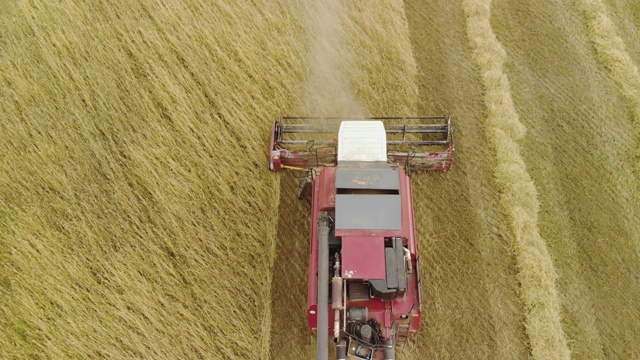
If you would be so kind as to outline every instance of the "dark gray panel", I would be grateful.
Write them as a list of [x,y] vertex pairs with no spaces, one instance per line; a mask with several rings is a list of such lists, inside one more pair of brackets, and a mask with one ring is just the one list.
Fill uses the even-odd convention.
[[398,285],[397,287],[399,291],[404,291],[407,287],[407,283],[405,275],[405,270],[406,272],[405,266],[403,246],[403,242],[402,238],[394,238],[394,249],[396,260],[396,276],[398,280]]
[[399,181],[399,177],[397,169],[392,169],[388,167],[385,169],[366,169],[344,168],[338,167],[336,171],[336,189],[369,189],[392,190],[399,190],[400,186]]
[[371,195],[359,194],[355,195],[349,194],[336,194],[336,220],[335,218],[336,229],[375,230],[400,230],[402,225],[401,212],[401,202],[400,195],[383,195],[379,194]]
[[385,248],[386,272],[386,287],[390,289],[394,289],[398,288],[398,284],[397,267],[395,249],[393,248]]

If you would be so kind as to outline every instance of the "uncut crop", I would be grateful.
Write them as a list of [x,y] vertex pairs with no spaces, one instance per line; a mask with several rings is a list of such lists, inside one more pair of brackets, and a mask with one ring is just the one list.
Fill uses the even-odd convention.
[[385,0],[372,2],[324,1],[93,1],[61,0],[0,2],[0,358],[313,359],[316,339],[306,326],[306,303],[309,205],[296,199],[297,173],[268,173],[266,155],[272,123],[280,114],[360,116],[453,114],[457,158],[451,173],[413,175],[423,306],[422,330],[398,352],[398,359],[553,358],[598,359],[640,357],[640,286],[636,278],[640,270],[640,183],[638,179],[639,115],[640,9],[636,1]]
[[271,121],[297,104],[303,77],[304,29],[294,6],[274,1],[256,8],[249,2],[224,3],[129,1],[101,2],[64,1],[56,2],[3,2],[0,68],[0,267],[0,358],[192,358],[262,359],[268,356],[271,311],[269,297],[279,190],[278,179],[267,171],[265,156]]

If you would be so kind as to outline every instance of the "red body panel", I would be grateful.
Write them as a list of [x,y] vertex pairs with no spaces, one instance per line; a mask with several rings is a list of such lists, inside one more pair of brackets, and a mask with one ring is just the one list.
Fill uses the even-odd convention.
[[346,279],[385,279],[386,273],[385,268],[377,265],[385,262],[384,241],[384,237],[368,237],[344,236],[342,239],[342,277]]
[[[404,296],[400,296],[391,301],[384,301],[378,298],[371,298],[367,300],[353,301],[347,299],[346,310],[352,306],[367,307],[369,311],[369,317],[378,320],[384,327],[384,337],[389,336],[394,323],[403,322],[409,325],[409,335],[413,334],[418,331],[421,319],[421,302],[417,247],[415,235],[411,181],[402,168],[397,168],[400,179],[400,187],[402,219],[402,228],[398,230],[335,230],[335,237],[343,239],[343,251],[353,251],[350,241],[356,240],[358,246],[362,247],[365,241],[378,241],[383,238],[402,237],[406,239],[406,245],[411,255],[411,261],[413,270],[407,278],[407,288]],[[326,167],[313,179],[313,184],[311,216],[312,217],[309,256],[307,311],[309,329],[317,330],[317,281],[318,259],[317,224],[319,214],[325,211],[330,212],[334,211],[336,190],[335,185],[336,167]],[[384,260],[380,261],[379,249],[377,244],[371,249],[360,249],[362,258],[357,260],[358,254],[352,253],[342,253],[344,270],[342,274],[345,281],[351,281],[345,272],[351,264],[364,271],[366,276],[351,277],[351,279],[374,279],[385,273]],[[378,266],[380,269],[372,269],[371,266]],[[333,314],[333,310],[329,309],[329,314]],[[324,329],[330,333],[333,329]],[[330,326],[333,321],[330,317]]]

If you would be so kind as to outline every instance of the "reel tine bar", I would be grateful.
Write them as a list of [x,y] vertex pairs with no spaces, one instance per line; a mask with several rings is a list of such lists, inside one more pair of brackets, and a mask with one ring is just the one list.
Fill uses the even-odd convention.
[[[336,165],[337,159],[337,137],[341,120],[379,120],[384,122],[387,135],[387,153],[389,161],[398,165],[409,167],[409,171],[448,171],[453,161],[454,143],[450,116],[396,117],[349,118],[331,117],[305,117],[283,116],[273,126],[270,151],[270,169],[276,171],[286,168],[300,170]],[[435,146],[441,147],[440,151],[434,151],[426,152],[424,147]],[[334,134],[331,138],[327,140],[327,134]],[[303,123],[296,123],[296,121],[306,121]]]

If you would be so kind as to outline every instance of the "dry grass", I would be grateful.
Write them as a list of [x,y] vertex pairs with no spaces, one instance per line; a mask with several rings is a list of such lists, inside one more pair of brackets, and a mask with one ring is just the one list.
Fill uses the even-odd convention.
[[634,340],[640,330],[636,321],[629,320],[640,316],[637,298],[640,290],[635,276],[640,270],[635,245],[638,240],[637,204],[633,200],[633,184],[637,184],[633,172],[635,141],[631,135],[634,131],[633,117],[608,72],[600,63],[589,39],[588,30],[572,2],[537,1],[521,2],[495,1],[492,10],[492,26],[510,58],[504,68],[509,77],[512,95],[521,121],[528,129],[527,136],[521,140],[521,153],[537,188],[540,201],[539,222],[540,235],[545,239],[559,277],[556,283],[561,302],[562,324],[574,359],[615,358],[636,358],[639,349]]
[[[612,79],[614,80],[628,105],[634,122],[634,126],[632,134],[637,145],[634,151],[635,159],[634,168],[636,177],[626,183],[620,185],[625,188],[633,190],[633,196],[631,200],[636,204],[640,202],[640,187],[637,180],[640,179],[640,72],[636,64],[631,57],[626,45],[620,37],[614,23],[604,2],[600,0],[577,0],[575,3],[585,20],[587,26],[589,38],[598,56],[599,61],[608,71]],[[635,206],[630,208],[632,218],[640,215]],[[640,238],[635,244],[637,253],[640,257]],[[633,223],[632,219],[628,222]]]
[[455,115],[456,157],[455,168],[449,174],[429,174],[413,178],[417,222],[421,257],[424,321],[422,330],[402,354],[402,359],[525,358],[529,356],[528,341],[524,326],[524,309],[517,294],[519,287],[516,278],[515,264],[508,235],[508,220],[499,206],[499,193],[491,183],[496,154],[488,148],[484,128],[486,120],[481,77],[471,56],[466,31],[466,15],[463,11],[462,1],[442,1],[425,2],[421,1],[409,1],[406,7],[415,59],[417,63],[419,92],[418,113],[423,114],[451,113]]
[[493,33],[490,22],[490,11],[491,1],[466,0],[463,5],[468,18],[467,30],[474,56],[482,75],[485,92],[484,102],[488,112],[487,125],[487,135],[497,157],[494,180],[501,192],[501,203],[511,222],[509,231],[513,233],[513,245],[518,271],[518,278],[521,288],[521,297],[525,307],[526,327],[530,342],[533,359],[569,359],[570,353],[561,323],[560,302],[555,285],[556,273],[544,239],[540,235],[538,224],[538,213],[539,207],[537,190],[527,170],[517,142],[524,136],[526,129],[520,122],[511,97],[509,81],[503,70],[503,66],[506,56],[504,49]]
[[269,299],[279,193],[278,178],[268,172],[264,160],[270,122],[282,112],[290,112],[300,101],[304,73],[305,33],[295,6],[284,2],[269,2],[256,7],[245,1],[223,4],[200,2],[59,2],[12,2],[10,12],[2,14],[0,74],[0,154],[1,241],[0,350],[1,358],[193,358],[261,359],[268,356],[271,311]]
[[398,354],[401,359],[448,358],[565,358],[588,359],[640,357],[639,255],[636,159],[638,114],[636,98],[638,5],[633,1],[610,0],[605,7],[598,1],[492,1],[464,1],[290,2],[117,1],[105,2],[51,1],[0,2],[0,289],[0,358],[146,358],[309,359],[314,352],[315,338],[307,331],[305,314],[308,229],[308,207],[296,200],[292,174],[268,174],[264,157],[271,123],[279,114],[388,115],[454,113],[458,156],[453,172],[413,177],[420,250],[424,317],[423,330]]
[[[600,0],[576,0],[575,3],[585,20],[587,25],[589,38],[593,45],[600,61],[603,65],[610,73],[629,105],[633,114],[635,121],[640,124],[640,73],[637,66],[631,57],[625,44],[618,34],[618,32],[605,3]],[[640,152],[637,156],[638,161],[640,161]]]

